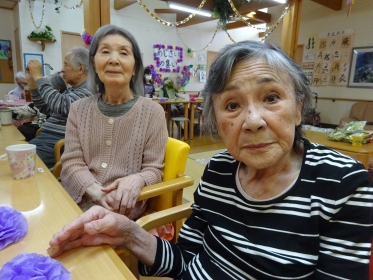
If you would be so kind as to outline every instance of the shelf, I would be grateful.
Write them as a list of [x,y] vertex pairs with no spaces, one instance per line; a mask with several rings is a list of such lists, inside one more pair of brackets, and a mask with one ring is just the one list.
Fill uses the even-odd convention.
[[42,51],[46,50],[45,49],[45,43],[55,43],[54,41],[46,39],[34,38],[27,38],[31,41],[35,41],[34,42],[40,41],[41,43]]

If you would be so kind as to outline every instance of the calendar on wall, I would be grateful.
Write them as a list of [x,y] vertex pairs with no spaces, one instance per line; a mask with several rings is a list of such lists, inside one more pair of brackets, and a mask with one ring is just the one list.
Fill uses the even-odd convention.
[[354,33],[352,29],[347,29],[338,31],[324,32],[317,35],[310,35],[307,40],[307,43],[304,45],[303,60],[302,66],[313,86],[347,86],[351,57],[351,53],[353,46],[353,39]]

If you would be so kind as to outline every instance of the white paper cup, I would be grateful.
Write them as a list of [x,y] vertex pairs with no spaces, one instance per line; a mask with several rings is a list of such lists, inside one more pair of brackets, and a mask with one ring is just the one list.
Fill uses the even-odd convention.
[[6,147],[6,149],[9,165],[14,179],[18,180],[30,178],[35,175],[36,161],[36,145],[30,144],[17,144]]
[[2,125],[8,125],[12,124],[12,110],[5,108],[4,109],[0,109],[0,116]]

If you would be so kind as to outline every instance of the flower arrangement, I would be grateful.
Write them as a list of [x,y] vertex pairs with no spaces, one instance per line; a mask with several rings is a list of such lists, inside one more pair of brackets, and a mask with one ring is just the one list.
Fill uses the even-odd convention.
[[31,39],[40,39],[40,44],[41,42],[41,40],[49,40],[53,42],[57,42],[56,41],[54,34],[52,33],[52,29],[50,26],[46,25],[44,31],[36,31],[36,30],[31,32],[31,34],[26,38]]
[[178,82],[178,78],[170,75],[170,76],[164,78],[163,80],[163,84],[164,88],[168,91],[173,90],[176,94],[180,90],[181,86]]

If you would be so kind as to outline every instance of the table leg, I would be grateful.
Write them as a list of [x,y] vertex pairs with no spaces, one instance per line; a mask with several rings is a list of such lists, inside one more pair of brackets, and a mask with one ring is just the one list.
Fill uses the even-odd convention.
[[[184,121],[184,141],[187,141],[188,139],[188,121]],[[184,104],[184,117],[187,118],[188,118],[188,106],[189,108],[188,104]]]
[[190,122],[191,120],[190,131],[190,139],[192,140],[194,136],[194,119],[195,105],[194,103],[190,103],[191,107],[191,115]]

